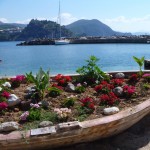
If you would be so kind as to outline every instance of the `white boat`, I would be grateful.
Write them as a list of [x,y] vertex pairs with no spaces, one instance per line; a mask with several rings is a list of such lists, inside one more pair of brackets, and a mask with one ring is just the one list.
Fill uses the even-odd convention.
[[59,1],[59,10],[58,21],[57,21],[59,25],[59,32],[60,36],[59,34],[60,39],[54,41],[55,43],[55,45],[64,45],[69,44],[70,41],[66,39],[63,39],[61,36],[61,21],[60,8],[60,0]]
[[64,45],[69,44],[70,41],[66,39],[61,39],[59,40],[55,40],[55,45]]

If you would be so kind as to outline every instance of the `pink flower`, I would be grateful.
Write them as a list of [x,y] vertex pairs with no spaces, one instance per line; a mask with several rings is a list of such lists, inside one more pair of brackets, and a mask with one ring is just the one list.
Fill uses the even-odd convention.
[[123,87],[123,91],[126,95],[127,96],[132,96],[135,92],[135,87],[134,86],[130,86],[126,85]]
[[28,115],[29,117],[29,112],[27,111],[23,113],[20,117],[21,120],[23,121],[27,120]]
[[81,87],[82,86],[80,82],[79,84],[78,82],[77,87]]
[[11,94],[5,91],[0,95],[6,98],[7,99],[8,99],[10,95]]
[[12,83],[13,82],[16,81],[17,82],[21,82],[25,80],[25,76],[23,75],[17,75],[15,78],[11,78]]
[[0,105],[0,110],[3,110],[7,108],[8,106],[9,105],[5,102],[1,102]]
[[16,78],[16,80],[21,82],[25,80],[25,76],[23,75],[17,75]]
[[39,104],[35,104],[31,103],[30,106],[33,108],[39,108],[40,107]]
[[148,74],[145,74],[142,76],[143,78],[148,77],[150,77],[150,74],[146,73]]

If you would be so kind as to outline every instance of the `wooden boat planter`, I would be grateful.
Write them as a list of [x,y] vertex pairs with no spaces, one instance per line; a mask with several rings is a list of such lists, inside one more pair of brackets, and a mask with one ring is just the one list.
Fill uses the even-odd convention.
[[3,150],[28,150],[33,149],[31,150],[37,149],[35,150],[42,149],[51,148],[69,145],[85,142],[92,141],[98,139],[109,137],[113,135],[115,135],[121,132],[135,124],[145,116],[150,113],[150,98],[142,103],[135,106],[119,112],[119,113],[113,115],[87,121],[79,122],[75,122],[61,123],[55,126],[42,128],[34,129],[26,131],[15,131],[10,133],[4,134],[0,134],[0,148]]

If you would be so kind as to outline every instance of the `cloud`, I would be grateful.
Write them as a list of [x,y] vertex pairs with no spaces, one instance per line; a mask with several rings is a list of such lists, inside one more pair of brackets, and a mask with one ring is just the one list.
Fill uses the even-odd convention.
[[[73,14],[67,13],[61,13],[61,23],[62,25],[66,25],[78,20],[80,20],[72,15]],[[56,17],[52,18],[53,21],[57,22],[58,21],[58,17]]]
[[9,23],[9,21],[5,18],[0,18],[0,21],[4,23]]
[[150,15],[148,15],[141,17],[127,18],[124,16],[119,16],[115,18],[103,19],[102,22],[103,22],[109,26],[113,29],[118,31],[129,32],[149,32],[150,30]]

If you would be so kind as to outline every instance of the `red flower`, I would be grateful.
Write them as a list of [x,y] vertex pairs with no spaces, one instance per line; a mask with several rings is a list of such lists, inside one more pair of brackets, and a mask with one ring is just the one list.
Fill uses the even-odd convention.
[[8,106],[9,105],[5,102],[1,102],[0,105],[0,110],[3,110],[7,108]]
[[61,80],[62,76],[61,74],[57,74],[59,75],[55,76],[55,80],[57,81]]
[[16,80],[21,82],[25,80],[25,76],[23,75],[17,75],[16,78]]
[[58,84],[53,84],[52,87],[55,87],[61,90],[63,90],[63,87],[61,86],[56,85]]
[[55,76],[55,80],[57,81],[59,85],[65,86],[67,83],[71,81],[71,77],[69,76],[64,76],[61,74],[57,74],[59,75]]
[[87,106],[91,109],[95,109],[94,105],[95,104],[91,103]]
[[138,75],[136,74],[132,74],[129,79],[130,82],[137,82],[138,80]]
[[64,85],[65,84],[65,80],[63,79],[62,78],[59,82],[60,85]]
[[94,105],[93,100],[92,98],[86,97],[86,98],[79,100],[82,102],[81,106],[84,107],[91,109],[95,109]]
[[119,98],[112,92],[111,92],[107,94],[102,94],[100,97],[100,104],[108,105],[112,105],[110,106],[114,105],[114,104],[119,102]]
[[102,81],[100,85],[95,86],[95,88],[94,88],[96,92],[101,93],[99,92],[104,93],[105,93],[105,94],[110,92],[112,88],[113,90],[114,86],[110,84],[105,81]]
[[17,75],[15,78],[11,78],[11,81],[14,82],[23,82],[25,80],[25,76],[23,75]]
[[121,86],[123,84],[124,80],[125,79],[112,79],[111,82],[114,86]]
[[66,81],[66,82],[70,82],[71,81],[71,77],[69,76],[64,76],[64,77]]
[[130,86],[126,85],[123,87],[123,91],[125,95],[129,97],[130,96],[132,96],[135,92],[135,87],[134,86]]
[[7,99],[8,99],[10,95],[11,94],[5,91],[0,95],[6,98]]

